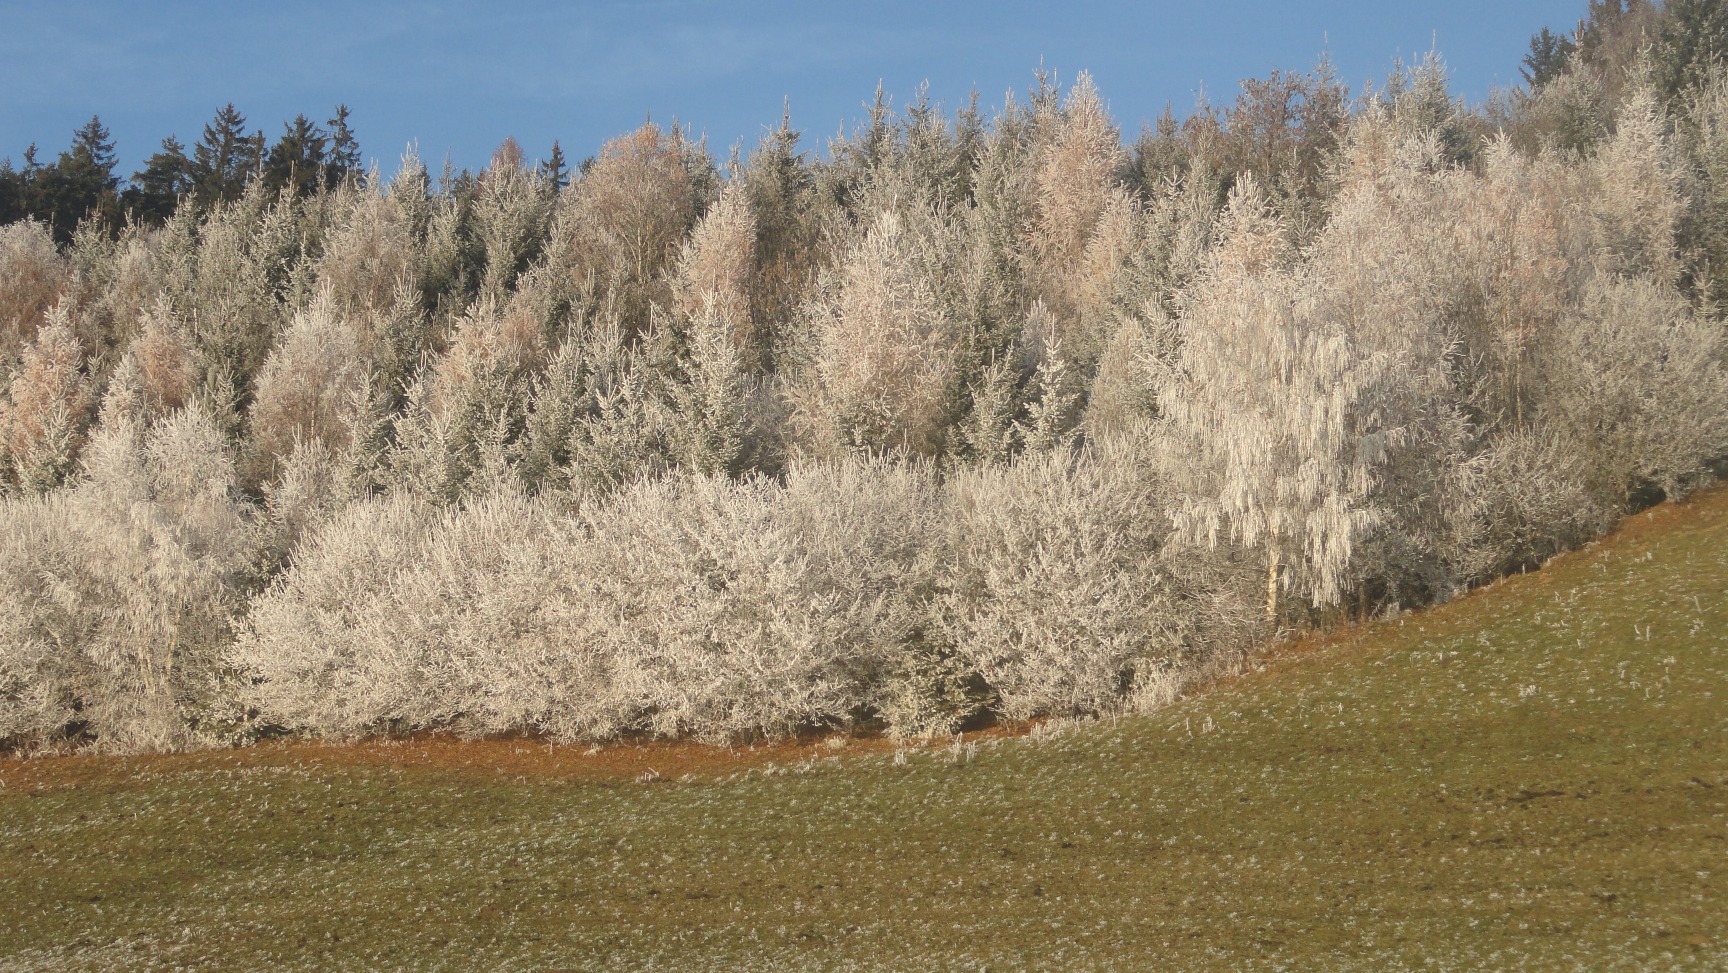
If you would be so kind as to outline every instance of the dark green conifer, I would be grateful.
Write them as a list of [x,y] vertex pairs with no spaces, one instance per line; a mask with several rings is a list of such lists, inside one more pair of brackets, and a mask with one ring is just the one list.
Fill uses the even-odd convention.
[[183,144],[172,135],[162,140],[160,150],[148,158],[143,169],[133,174],[130,187],[122,194],[122,205],[134,221],[158,224],[170,217],[182,196],[190,192],[194,185],[194,163],[187,155]]
[[262,132],[253,137],[246,133],[246,118],[229,102],[217,111],[211,122],[205,125],[202,136],[194,147],[193,158],[194,197],[201,206],[207,207],[221,201],[236,199],[244,192],[246,185],[256,172],[262,160]]

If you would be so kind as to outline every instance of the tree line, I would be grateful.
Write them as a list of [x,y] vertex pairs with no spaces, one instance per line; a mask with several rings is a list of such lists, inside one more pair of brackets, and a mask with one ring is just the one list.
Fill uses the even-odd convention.
[[[730,738],[867,723],[901,734],[947,732],[971,722],[1151,706],[1283,631],[1434,603],[1590,540],[1625,512],[1707,483],[1728,456],[1728,345],[1720,268],[1728,254],[1728,77],[1713,46],[1663,46],[1664,21],[1693,8],[1676,1],[1641,20],[1632,4],[1596,5],[1541,82],[1473,108],[1454,96],[1436,56],[1353,95],[1326,66],[1246,81],[1234,102],[1163,119],[1127,143],[1086,75],[1065,86],[1044,74],[995,112],[878,97],[861,124],[812,153],[789,120],[725,161],[684,131],[648,125],[610,141],[576,171],[532,163],[508,140],[480,172],[434,176],[411,154],[391,177],[296,185],[249,178],[232,198],[182,200],[161,223],[83,221],[64,243],[40,220],[0,230],[0,655],[0,738],[16,746],[189,747],[290,731],[341,736],[428,728],[598,740],[633,734]],[[1663,59],[1685,56],[1691,81],[1668,90]]]
[[112,136],[97,115],[73,133],[71,144],[52,162],[41,161],[36,145],[25,148],[18,166],[9,158],[0,161],[0,224],[33,219],[49,226],[58,244],[67,245],[79,223],[87,220],[113,234],[127,221],[159,226],[183,202],[203,208],[238,198],[254,180],[273,193],[287,189],[301,196],[363,175],[359,143],[350,125],[350,110],[343,104],[321,127],[302,113],[283,126],[284,132],[272,143],[262,130],[248,132],[246,117],[230,103],[219,109],[190,149],[171,134],[128,181],[120,179]]

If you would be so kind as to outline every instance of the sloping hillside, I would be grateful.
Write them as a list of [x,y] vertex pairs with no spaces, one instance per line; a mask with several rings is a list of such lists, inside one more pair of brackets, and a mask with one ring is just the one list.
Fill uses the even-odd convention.
[[[373,746],[354,750],[293,746],[125,761],[78,758],[0,763],[0,969],[847,969],[1299,969],[1723,969],[1728,956],[1728,490],[1635,516],[1610,540],[1442,608],[1275,653],[1263,669],[1155,714],[1026,741],[993,739],[847,758],[869,742],[786,747],[772,753],[616,748],[593,755],[517,744]],[[665,784],[634,780],[634,767],[655,767]]]

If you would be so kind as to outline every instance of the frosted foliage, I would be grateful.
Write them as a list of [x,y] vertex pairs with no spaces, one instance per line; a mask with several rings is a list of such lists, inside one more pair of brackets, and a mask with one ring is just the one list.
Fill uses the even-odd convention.
[[59,484],[73,469],[78,448],[95,403],[93,384],[84,371],[83,354],[70,323],[68,309],[64,301],[50,310],[46,324],[37,332],[36,339],[25,348],[20,365],[11,378],[5,399],[0,401],[0,448],[7,462],[6,479],[28,493],[41,493]]
[[882,94],[864,125],[812,154],[786,122],[722,179],[703,143],[651,124],[607,143],[561,191],[509,141],[482,172],[434,181],[412,154],[386,188],[374,177],[300,197],[263,186],[104,235],[89,224],[62,254],[39,222],[0,227],[0,739],[8,746],[171,748],[288,728],[335,736],[430,728],[591,740],[633,735],[747,738],[864,721],[898,735],[952,732],[978,718],[1090,713],[1159,700],[1273,631],[1441,599],[1594,538],[1621,513],[1704,484],[1728,457],[1728,353],[1720,319],[1728,220],[1724,81],[1666,103],[1634,72],[1569,72],[1534,95],[1467,110],[1432,56],[1349,107],[1326,71],[1248,83],[1235,107],[1160,122],[1128,156],[1090,77],[1064,91],[1042,73],[1028,103],[946,114],[921,95],[898,115]]
[[1549,350],[1544,413],[1578,446],[1587,469],[1586,481],[1598,484],[1616,501],[1644,483],[1677,495],[1704,475],[1710,462],[1728,451],[1728,353],[1720,324],[1698,320],[1676,292],[1644,279],[1595,282]]
[[483,301],[468,312],[459,323],[448,350],[432,369],[432,402],[435,409],[445,412],[453,411],[484,394],[484,390],[515,378],[535,364],[544,353],[544,338],[537,320],[518,304],[500,307],[489,301]]
[[1327,284],[1329,304],[1367,349],[1412,355],[1427,377],[1415,387],[1428,393],[1434,364],[1444,357],[1452,376],[1448,399],[1485,417],[1486,424],[1523,421],[1529,399],[1533,355],[1571,297],[1576,275],[1590,269],[1590,252],[1558,203],[1552,167],[1520,158],[1504,139],[1488,145],[1481,175],[1460,169],[1433,169],[1397,148],[1397,138],[1386,120],[1371,114],[1352,126],[1350,164],[1331,220],[1313,245],[1312,274]]
[[1103,440],[1132,431],[1157,415],[1159,390],[1175,354],[1176,336],[1174,327],[1161,310],[1153,306],[1139,318],[1131,318],[1115,331],[1100,357],[1085,408],[1083,428],[1088,438]]
[[682,387],[679,397],[683,419],[678,423],[680,462],[685,468],[706,473],[739,471],[750,423],[749,413],[754,387],[747,375],[736,341],[736,327],[716,296],[709,296],[691,323],[689,339],[688,383]]
[[1117,704],[1138,673],[1144,676],[1181,661],[1183,628],[1193,623],[1188,613],[1177,610],[1177,586],[1159,563],[1168,527],[1149,514],[1159,506],[1158,484],[1124,447],[1082,457],[1065,452],[1029,456],[1008,469],[967,471],[951,481],[952,502],[948,526],[954,566],[940,612],[958,654],[982,677],[997,700],[997,710],[1012,719],[1103,711]]
[[744,355],[758,351],[750,309],[750,298],[757,227],[743,193],[725,193],[696,226],[684,246],[678,263],[675,284],[677,310],[683,318],[693,320],[712,311],[731,325],[731,339]]
[[1242,181],[1232,195],[1211,276],[1197,287],[1180,320],[1183,355],[1181,375],[1160,397],[1170,430],[1194,456],[1197,476],[1175,518],[1184,538],[1215,546],[1223,533],[1240,545],[1264,548],[1268,561],[1268,614],[1275,612],[1277,591],[1288,586],[1308,593],[1317,605],[1336,601],[1342,591],[1353,548],[1377,520],[1371,501],[1378,468],[1399,431],[1382,425],[1375,407],[1383,389],[1397,386],[1395,363],[1385,355],[1360,353],[1344,328],[1316,313],[1318,288],[1283,266],[1282,236],[1251,179]]
[[183,298],[191,303],[185,311],[203,384],[208,388],[225,381],[247,384],[266,356],[272,339],[284,321],[276,289],[283,283],[299,242],[291,200],[264,206],[262,183],[254,183],[246,198],[215,210],[199,229],[194,270],[190,275],[191,293]]
[[69,539],[75,535],[76,521],[65,493],[51,496],[0,500],[0,533],[8,540],[0,546],[0,702],[0,740],[27,740],[53,734],[75,717],[74,705],[89,666],[83,652],[85,620],[61,606],[69,602],[76,608],[78,586],[61,579],[77,576],[77,557]]
[[1076,428],[1084,382],[1072,364],[1054,318],[1041,302],[1035,302],[1028,316],[1023,332],[1022,345],[1037,360],[1029,391],[1032,397],[1026,406],[1026,421],[1016,423],[1016,433],[1029,451],[1046,451],[1070,447],[1077,436]]
[[285,459],[299,442],[318,442],[338,451],[347,447],[353,414],[363,403],[366,363],[360,356],[354,328],[337,313],[333,299],[325,294],[294,315],[285,333],[269,353],[257,380],[252,420],[254,442],[260,453],[274,463]]
[[649,305],[668,301],[664,269],[675,256],[706,202],[691,175],[692,148],[678,131],[666,132],[649,123],[631,134],[606,142],[584,176],[566,190],[560,200],[550,242],[551,265],[570,280],[584,296],[597,301],[608,294],[633,333],[646,325]]
[[147,413],[152,418],[165,415],[187,404],[194,393],[196,377],[192,350],[181,327],[172,319],[171,312],[165,301],[160,301],[143,320],[141,331],[128,348],[127,356],[135,370]]
[[1029,271],[1059,316],[1071,315],[1081,301],[1085,277],[1080,273],[1088,244],[1102,216],[1117,197],[1118,175],[1126,164],[1119,133],[1089,75],[1082,73],[1077,79],[1039,155],[1033,186],[1036,213]]
[[674,282],[677,314],[685,334],[682,368],[687,381],[676,387],[672,399],[683,419],[672,424],[679,465],[700,472],[740,472],[757,388],[748,375],[766,350],[751,318],[750,290],[754,267],[755,223],[742,193],[726,193],[695,228],[681,255]]
[[1117,190],[1111,197],[1087,246],[1078,275],[1077,310],[1078,318],[1063,339],[1075,361],[1096,362],[1116,330],[1143,314],[1147,305],[1160,299],[1161,269],[1156,249],[1165,243],[1152,238],[1152,228],[1140,203],[1125,191]]
[[22,345],[34,338],[37,328],[43,324],[49,309],[56,305],[71,284],[70,267],[57,252],[47,224],[27,220],[0,227],[0,360],[6,360],[17,354]]
[[[613,507],[589,512],[600,604],[566,616],[608,649],[617,686],[633,713],[630,722],[655,734],[693,733],[711,737],[786,731],[802,725],[847,723],[864,708],[889,653],[912,620],[900,594],[916,578],[913,561],[929,515],[919,507],[929,491],[922,476],[908,471],[881,478],[855,467],[810,467],[795,472],[782,495],[760,481],[733,488],[720,479],[697,479],[627,490]],[[604,730],[577,722],[564,732]]]
[[1601,532],[1612,516],[1585,488],[1588,472],[1574,447],[1550,429],[1538,427],[1512,431],[1467,461],[1453,466],[1440,484],[1448,526],[1441,548],[1456,576],[1465,581],[1489,580],[1511,570],[1537,565]]
[[505,141],[480,177],[480,190],[474,202],[474,223],[487,260],[481,293],[496,299],[505,298],[517,277],[538,254],[553,211],[553,198],[541,179],[522,168],[521,149],[511,140]]
[[365,193],[341,216],[325,240],[317,277],[337,308],[348,313],[384,312],[392,306],[398,289],[407,284],[418,285],[416,231],[411,184],[424,176],[416,158],[405,158],[402,171],[392,184],[390,194]]
[[397,442],[389,457],[392,478],[398,486],[432,498],[455,499],[473,474],[485,466],[490,452],[494,474],[500,474],[501,451],[519,423],[529,374],[542,362],[545,352],[543,326],[528,300],[514,300],[504,308],[485,296],[460,319],[447,351],[427,368],[409,391],[407,405],[396,426]]
[[950,384],[957,364],[954,330],[917,260],[921,241],[909,231],[898,214],[885,211],[847,257],[837,282],[807,308],[816,347],[797,415],[817,452],[896,449],[928,454],[938,447],[947,415]]
[[100,300],[101,309],[111,317],[116,335],[121,341],[135,340],[140,329],[153,308],[163,303],[172,303],[165,298],[162,277],[167,263],[163,253],[174,234],[166,228],[153,232],[134,230],[122,234],[107,268],[107,281]]
[[1679,188],[1681,166],[1653,91],[1639,87],[1619,110],[1615,133],[1601,148],[1590,166],[1596,184],[1585,197],[1591,206],[1598,273],[1644,274],[1659,282],[1673,283],[1680,268],[1675,246],[1675,233],[1685,208]]
[[[357,503],[314,534],[284,582],[258,600],[232,658],[259,677],[254,700],[272,722],[340,735],[388,726],[454,725],[474,733],[534,727],[563,739],[610,737],[623,732],[728,738],[852,720],[865,707],[890,651],[913,620],[904,596],[927,524],[929,481],[922,473],[845,465],[797,469],[783,489],[760,479],[737,484],[722,478],[684,477],[637,484],[571,517],[510,492],[440,512],[400,497]],[[388,575],[374,570],[379,562],[400,565]]]
[[210,418],[194,409],[180,411],[149,432],[124,415],[105,421],[86,452],[84,477],[71,488],[45,499],[6,501],[0,511],[10,542],[0,556],[7,581],[0,590],[0,699],[0,735],[42,740],[73,727],[95,735],[99,746],[112,749],[170,749],[213,738],[232,717],[218,681],[222,651],[256,539],[244,506],[234,496],[234,471]]

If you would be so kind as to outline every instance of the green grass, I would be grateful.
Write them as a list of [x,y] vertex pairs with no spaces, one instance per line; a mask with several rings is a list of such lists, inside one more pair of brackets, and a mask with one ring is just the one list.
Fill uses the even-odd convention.
[[0,969],[939,970],[1640,970],[1728,968],[1728,497],[1719,490],[1690,507],[1640,517],[1610,542],[1442,608],[1279,657],[1257,672],[1163,711],[1051,737],[843,759],[661,784],[358,762],[240,757],[84,764],[74,782],[53,782],[52,761],[0,766]]

